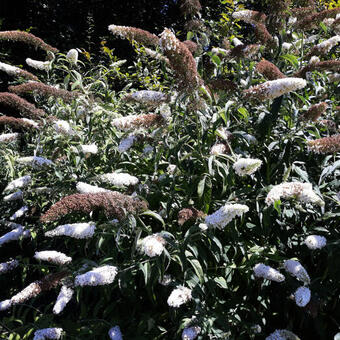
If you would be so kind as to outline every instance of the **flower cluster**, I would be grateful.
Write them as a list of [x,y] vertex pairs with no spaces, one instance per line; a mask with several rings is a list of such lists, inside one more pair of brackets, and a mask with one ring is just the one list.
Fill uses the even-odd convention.
[[59,134],[70,136],[74,135],[74,130],[73,130],[68,122],[64,120],[58,120],[54,122],[54,127],[55,131]]
[[336,71],[340,70],[340,60],[327,60],[323,61],[311,63],[310,63],[297,71],[294,76],[297,77],[306,77],[306,74],[315,70],[319,71],[323,71],[327,70],[332,71],[332,70]]
[[165,121],[161,114],[155,114],[151,113],[153,114],[132,115],[113,119],[112,124],[113,126],[122,130],[127,130],[135,128],[143,127],[144,128],[148,128],[152,126],[158,126],[162,125]]
[[284,262],[284,269],[290,274],[295,277],[300,281],[305,282],[303,283],[309,284],[310,282],[310,278],[306,270],[301,264],[301,263],[295,260],[287,260],[285,261]]
[[257,25],[258,22],[265,23],[266,18],[267,16],[263,13],[257,11],[249,10],[242,10],[233,13],[232,16],[235,19],[241,20],[248,23]]
[[19,163],[25,165],[29,165],[33,167],[34,168],[38,168],[46,166],[51,166],[55,164],[52,161],[42,157],[36,156],[28,156],[26,157],[21,157],[16,160]]
[[109,190],[92,185],[82,182],[78,182],[76,185],[76,189],[79,193],[84,194],[91,193],[95,193],[107,192],[111,191]]
[[192,326],[184,329],[182,333],[182,340],[192,340],[196,339],[200,332],[201,332],[201,328],[198,326]]
[[309,120],[311,121],[315,121],[325,112],[328,107],[328,104],[325,102],[320,102],[322,103],[315,104],[310,107],[304,114],[303,112],[302,119],[303,119],[307,121]]
[[311,141],[308,142],[308,147],[311,151],[322,154],[333,153],[340,151],[340,134],[338,134],[330,137],[326,137],[318,139]]
[[267,205],[272,205],[276,201],[280,200],[282,198],[295,198],[302,202],[315,204],[320,206],[324,206],[324,202],[312,189],[312,184],[308,183],[294,182],[285,182],[278,185],[276,185],[271,189],[267,195],[266,200],[265,199]]
[[256,68],[257,72],[258,72],[265,76],[266,78],[270,80],[273,80],[285,78],[287,77],[279,70],[277,66],[276,66],[272,63],[264,59],[262,59],[258,64],[257,62]]
[[3,200],[5,201],[9,201],[22,200],[23,198],[23,192],[20,190],[17,191],[4,197]]
[[210,215],[206,216],[205,221],[206,224],[217,228],[222,229],[229,223],[237,216],[241,216],[245,213],[249,211],[249,210],[248,206],[239,204],[227,204],[223,206],[218,210]]
[[269,266],[267,266],[262,263],[258,263],[254,268],[254,273],[255,277],[265,278],[265,279],[277,282],[283,282],[285,279],[284,274],[283,276],[280,272]]
[[294,296],[296,304],[300,307],[304,307],[309,303],[311,296],[311,292],[309,288],[307,287],[301,286],[303,287],[300,287],[295,291]]
[[23,216],[24,216],[25,213],[29,210],[28,206],[23,206],[15,212],[10,218],[11,222],[13,220],[15,220]]
[[48,237],[63,236],[67,236],[79,239],[91,238],[94,234],[96,228],[96,224],[94,222],[91,222],[87,223],[77,223],[71,224],[61,225],[54,229],[45,233],[45,236]]
[[151,106],[159,105],[164,102],[168,101],[168,96],[163,93],[159,91],[143,90],[141,90],[128,95],[124,97],[124,100],[128,102],[131,101],[137,102],[143,104]]
[[81,275],[77,275],[75,278],[75,283],[74,281],[75,286],[94,286],[111,284],[114,280],[117,274],[117,267],[108,265],[98,267],[91,270]]
[[44,61],[46,62],[34,60],[30,58],[27,58],[26,61],[27,65],[33,68],[44,71],[48,71],[49,70],[51,66],[51,62],[49,61]]
[[276,330],[267,337],[266,336],[265,340],[300,340],[295,334],[290,331],[284,329],[282,330]]
[[318,249],[320,249],[326,246],[327,241],[325,237],[317,235],[309,235],[305,240],[304,242],[308,248],[313,250]]
[[121,153],[123,153],[130,149],[137,139],[138,138],[134,135],[131,135],[126,138],[122,139],[119,145],[118,146],[118,151]]
[[72,64],[77,64],[78,58],[79,55],[77,50],[75,49],[71,49],[67,52],[66,56],[67,60]]
[[19,188],[23,188],[29,185],[29,183],[30,185],[32,180],[30,175],[26,175],[12,181],[9,183],[8,184],[4,190],[5,191],[11,191]]
[[56,302],[53,308],[53,313],[55,314],[59,314],[63,311],[67,304],[71,299],[74,293],[74,290],[66,286],[62,286]]
[[308,56],[317,55],[322,55],[326,54],[335,46],[340,42],[340,37],[339,35],[335,35],[337,36],[334,36],[314,46],[310,52],[309,51]]
[[93,154],[97,154],[98,150],[98,148],[96,144],[92,144],[88,145],[81,145],[79,146],[82,153],[86,155]]
[[0,137],[0,143],[6,143],[16,141],[18,140],[21,134],[19,133],[7,133],[5,134],[1,134]]
[[188,221],[194,221],[204,216],[204,213],[201,211],[193,207],[189,208],[185,208],[178,212],[178,224],[182,226],[182,225]]
[[40,261],[46,261],[55,264],[60,265],[64,265],[70,263],[72,260],[72,258],[67,256],[63,253],[56,251],[38,251],[40,252],[35,252],[34,258]]
[[11,241],[15,241],[20,239],[22,237],[29,237],[30,235],[30,231],[25,229],[23,226],[19,225],[18,227],[0,237],[0,246]]
[[262,161],[258,159],[242,158],[240,158],[234,163],[233,168],[235,171],[239,176],[243,176],[250,175],[257,171],[261,166],[262,165]]
[[172,292],[168,298],[167,302],[170,307],[172,307],[176,308],[188,302],[192,298],[191,291],[189,288],[182,286],[177,286]]
[[12,260],[2,263],[0,263],[0,274],[3,274],[8,272],[16,268],[19,264],[20,263],[16,260]]
[[145,254],[150,257],[160,256],[164,249],[165,240],[164,239],[160,234],[154,234],[144,238],[142,241],[142,249]]
[[61,338],[63,330],[62,328],[47,328],[38,330],[34,333],[34,337],[33,340],[41,340],[50,339],[57,340]]
[[128,173],[120,173],[112,172],[114,173],[109,173],[100,175],[96,177],[99,181],[106,183],[108,183],[116,187],[120,187],[121,188],[125,186],[135,185],[139,183],[139,181],[137,177],[129,175]]
[[121,340],[123,339],[121,331],[119,326],[115,326],[111,328],[108,332],[108,334],[111,340]]
[[21,77],[29,80],[38,81],[38,79],[36,76],[29,72],[21,69],[17,67],[1,62],[0,63],[0,71],[4,72],[7,74],[11,76],[17,77]]

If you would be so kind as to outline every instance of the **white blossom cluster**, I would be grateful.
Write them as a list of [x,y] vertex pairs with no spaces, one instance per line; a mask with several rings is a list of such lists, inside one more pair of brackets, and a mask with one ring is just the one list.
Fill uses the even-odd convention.
[[206,216],[205,221],[205,223],[211,226],[216,227],[220,229],[222,229],[237,216],[241,216],[245,213],[249,211],[249,210],[248,206],[239,204],[227,204],[223,206],[218,210],[210,215]]
[[82,153],[87,154],[97,154],[98,150],[98,148],[96,144],[91,144],[89,145],[80,145],[80,149]]
[[66,57],[70,63],[75,64],[77,63],[79,54],[78,55],[78,51],[75,49],[70,49],[66,55]]
[[233,168],[235,171],[239,176],[243,176],[250,175],[257,171],[261,166],[262,165],[262,161],[258,159],[242,158],[240,158],[234,163]]
[[304,88],[307,84],[303,78],[296,78],[290,77],[292,78],[285,78],[274,80],[268,81],[257,86],[253,86],[247,90],[247,94],[255,96],[259,96],[260,99],[265,99],[267,100],[276,98],[281,96],[289,92]]
[[217,143],[213,145],[210,150],[210,154],[213,155],[223,154],[227,152],[228,150],[228,148],[226,144],[222,143]]
[[182,340],[192,340],[196,339],[199,334],[201,330],[202,329],[198,326],[192,326],[184,329],[182,333]]
[[318,249],[320,249],[326,246],[327,241],[325,237],[318,235],[309,235],[305,240],[304,242],[307,246],[308,248],[313,250]]
[[265,201],[267,205],[271,205],[282,198],[295,198],[305,203],[312,203],[320,206],[324,206],[324,201],[314,192],[312,188],[312,184],[308,183],[294,182],[285,182],[274,186],[269,192],[266,197]]
[[108,265],[103,266],[99,267],[92,269],[92,270],[80,275],[75,276],[75,286],[94,286],[111,284],[114,280],[116,276],[117,272],[117,267]]
[[4,311],[8,309],[12,306],[12,303],[10,299],[6,299],[8,300],[1,301],[0,304],[0,311]]
[[320,62],[320,58],[316,56],[312,56],[309,61],[309,64],[315,64],[319,62]]
[[76,190],[80,193],[84,194],[89,193],[96,193],[105,192],[109,192],[111,191],[104,188],[101,188],[97,186],[92,185],[82,182],[78,182],[76,185]]
[[230,50],[227,50],[219,47],[215,47],[213,48],[212,48],[211,52],[214,54],[219,54],[224,56],[228,56],[230,52]]
[[19,264],[20,263],[16,260],[12,260],[2,263],[0,263],[0,274],[3,274],[8,272],[16,268]]
[[295,334],[287,330],[283,329],[284,330],[276,330],[267,337],[266,336],[265,340],[300,340]]
[[35,69],[41,70],[44,71],[48,71],[50,69],[51,63],[50,61],[40,61],[34,60],[30,58],[27,58],[26,60],[26,64],[31,67]]
[[48,339],[57,340],[61,338],[63,330],[62,328],[47,328],[38,330],[34,333],[34,337],[33,340],[43,340]]
[[236,19],[241,20],[245,22],[253,24],[257,24],[258,22],[253,19],[254,13],[252,10],[242,10],[240,11],[234,12],[232,15],[233,18]]
[[133,135],[131,135],[126,138],[122,139],[119,145],[118,146],[118,151],[121,153],[125,152],[131,148],[135,141],[136,141],[137,137]]
[[300,307],[305,307],[309,302],[311,298],[311,292],[309,288],[303,286],[301,287],[300,287],[295,291],[294,296],[296,304]]
[[109,338],[112,340],[121,340],[123,339],[121,331],[119,326],[115,326],[111,328],[108,332]]
[[157,105],[167,100],[167,95],[159,91],[146,90],[143,90],[132,93],[129,97],[129,98],[139,103],[149,105]]
[[41,261],[46,261],[54,264],[61,265],[67,264],[71,262],[72,260],[72,258],[67,256],[63,253],[57,251],[53,251],[47,250],[49,251],[43,251],[35,252],[34,258]]
[[71,136],[75,133],[68,122],[64,120],[58,120],[54,122],[54,127],[55,131],[59,134]]
[[30,231],[25,229],[23,226],[18,226],[18,227],[0,237],[0,246],[11,241],[15,241],[20,239],[22,237],[29,237],[30,235]]
[[108,30],[112,32],[113,34],[118,36],[124,39],[129,32],[130,32],[131,28],[132,27],[125,26],[121,26],[113,24],[112,24],[108,26]]
[[63,311],[67,304],[71,299],[74,293],[73,289],[70,288],[66,286],[62,286],[56,302],[53,308],[53,313],[55,314],[59,314]]
[[340,36],[338,35],[336,35],[326,40],[315,46],[314,46],[313,50],[315,50],[320,54],[325,54],[327,53],[335,46],[340,42]]
[[164,249],[165,240],[164,239],[161,235],[157,234],[153,234],[144,238],[142,241],[142,249],[145,254],[150,257],[160,256]]
[[232,40],[232,44],[233,43],[235,47],[242,45],[244,45],[242,41],[236,37],[235,36]]
[[3,200],[7,202],[8,201],[22,200],[23,198],[23,192],[20,190],[17,191],[4,197]]
[[182,286],[177,286],[172,292],[168,298],[167,302],[170,307],[172,307],[176,308],[188,302],[192,298],[191,291],[189,288]]
[[8,74],[8,75],[15,76],[19,74],[20,74],[21,70],[20,68],[14,66],[1,62],[0,63],[0,71],[2,71]]
[[310,278],[306,270],[301,264],[301,263],[295,260],[287,260],[285,261],[284,262],[284,269],[290,274],[295,277],[300,281],[305,282],[303,283],[309,284],[310,282]]
[[96,224],[94,222],[91,222],[87,223],[77,223],[71,224],[61,225],[54,229],[45,233],[45,236],[48,237],[63,236],[63,235],[79,239],[91,238],[94,234],[96,228]]
[[98,176],[97,175],[97,179],[102,182],[111,184],[112,185],[117,187],[121,187],[133,185],[136,185],[139,181],[137,177],[129,175],[128,173],[118,173],[114,172],[112,173],[103,174]]
[[116,118],[112,120],[112,125],[117,128],[123,130],[128,130],[134,127],[134,122],[139,119],[139,115],[131,115],[127,116]]
[[254,269],[254,273],[255,277],[258,277],[265,278],[265,279],[277,282],[283,282],[285,279],[284,275],[283,275],[278,271],[271,267],[263,264],[264,263],[259,263],[255,265]]
[[340,73],[330,73],[332,74],[328,74],[328,79],[332,82],[339,82],[340,80]]
[[9,143],[7,142],[17,141],[19,138],[21,134],[19,133],[8,133],[4,134],[1,134],[0,137],[0,143]]
[[33,127],[38,129],[39,128],[39,124],[33,120],[26,118],[22,118],[23,121]]
[[168,58],[167,58],[161,54],[156,51],[153,50],[149,48],[145,47],[144,50],[146,54],[152,58],[156,59],[157,60],[163,61],[167,63],[169,63],[169,62]]
[[25,157],[21,157],[16,160],[20,164],[32,166],[33,168],[37,168],[45,166],[52,166],[54,163],[50,160],[47,159],[43,157],[35,156],[29,156]]
[[15,220],[23,216],[24,216],[25,213],[29,210],[28,206],[23,206],[15,212],[10,218],[11,222],[13,220]]
[[160,35],[160,39],[159,42],[161,50],[164,51],[168,50],[171,51],[175,51],[179,50],[180,42],[176,37],[174,33],[170,30],[166,28]]
[[25,175],[27,176],[23,176],[14,180],[9,183],[8,184],[4,190],[5,191],[11,191],[15,189],[22,188],[23,188],[27,186],[31,183],[31,179],[32,180],[30,175]]

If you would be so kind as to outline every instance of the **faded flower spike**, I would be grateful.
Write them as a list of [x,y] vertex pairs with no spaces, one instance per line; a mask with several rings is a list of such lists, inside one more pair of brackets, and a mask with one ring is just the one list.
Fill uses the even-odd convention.
[[45,233],[45,236],[47,237],[64,236],[62,235],[67,236],[79,239],[91,238],[94,234],[96,228],[96,224],[93,222],[89,222],[91,223],[77,223],[71,224],[61,225],[54,229]]
[[49,61],[44,61],[46,62],[34,60],[30,58],[27,58],[26,60],[26,64],[31,67],[35,69],[41,70],[43,71],[47,71],[49,70],[51,66],[51,62]]
[[8,184],[4,190],[5,191],[11,191],[15,189],[22,188],[26,187],[27,186],[31,183],[31,177],[30,175],[26,175],[12,181]]
[[145,254],[150,257],[160,256],[164,249],[165,240],[164,239],[160,234],[154,234],[144,238],[142,241],[142,249]]
[[111,340],[121,340],[123,339],[121,331],[119,326],[115,326],[111,328],[108,332],[108,334]]
[[311,292],[309,288],[302,286],[304,287],[300,287],[295,291],[294,296],[296,304],[300,307],[305,307],[309,302],[311,298]]
[[55,314],[59,314],[63,311],[67,304],[71,299],[74,293],[73,289],[70,288],[65,286],[62,286],[56,302],[53,308],[53,313]]
[[113,119],[112,121],[112,125],[117,128],[123,130],[127,130],[140,127],[147,128],[154,126],[156,127],[161,125],[166,122],[165,121],[162,115],[158,114],[144,114],[140,115],[132,115]]
[[34,333],[34,337],[33,340],[41,340],[50,339],[57,340],[61,338],[63,330],[62,328],[47,328],[38,330]]
[[25,165],[29,165],[33,167],[34,168],[39,168],[45,166],[51,166],[55,164],[52,161],[42,157],[34,156],[29,156],[27,157],[21,157],[16,160],[19,163]]
[[72,258],[67,256],[63,253],[56,251],[38,251],[40,252],[35,252],[34,258],[41,261],[46,261],[55,264],[60,265],[64,265],[70,263],[72,260]]
[[267,100],[276,98],[281,96],[289,92],[304,88],[307,84],[305,80],[301,78],[282,78],[284,79],[279,79],[265,82],[265,83],[255,86],[243,91],[244,96],[251,99],[255,98],[259,100]]
[[122,188],[122,187],[127,186],[134,185],[138,184],[139,181],[137,177],[129,175],[128,173],[117,173],[113,172],[115,173],[110,173],[104,174],[97,176],[97,179],[102,182],[111,184],[111,185]]
[[184,329],[182,333],[182,340],[192,340],[196,339],[200,332],[201,332],[201,328],[198,326],[192,326]]
[[317,55],[322,55],[326,54],[335,46],[340,42],[340,36],[338,35],[336,35],[327,40],[324,41],[319,44],[315,45],[312,49],[308,54],[308,56]]
[[307,237],[304,242],[308,248],[313,250],[318,249],[320,249],[326,246],[327,241],[325,237],[318,235],[311,235]]
[[266,18],[267,16],[263,13],[257,11],[249,10],[243,10],[232,13],[232,17],[235,19],[241,20],[248,23],[255,24],[255,26],[258,22],[265,23]]
[[172,307],[176,308],[188,302],[192,298],[190,289],[183,286],[177,286],[177,288],[173,290],[168,299],[167,302],[170,307]]
[[285,261],[284,262],[284,269],[293,276],[297,278],[298,280],[303,282],[307,284],[310,284],[310,278],[307,272],[300,262],[293,260],[287,260]]
[[309,120],[311,121],[315,121],[325,112],[328,107],[328,104],[325,102],[320,102],[322,103],[315,104],[310,107],[304,114],[303,112],[302,119],[303,119],[307,121]]
[[340,151],[340,134],[338,134],[330,137],[326,137],[318,139],[311,141],[308,142],[308,147],[311,151],[322,154],[333,153]]
[[324,206],[324,201],[314,192],[312,188],[312,184],[308,183],[294,182],[285,182],[274,186],[269,192],[266,197],[265,201],[267,205],[271,205],[282,198],[295,198],[300,201],[307,203],[315,204],[320,206]]
[[111,284],[114,280],[116,276],[117,272],[117,267],[108,265],[98,267],[81,275],[76,276],[75,279],[75,286],[94,286]]
[[210,215],[206,216],[205,221],[205,223],[209,225],[209,226],[216,227],[220,229],[222,229],[237,216],[241,216],[245,213],[249,211],[249,210],[248,206],[239,204],[227,204],[223,206],[218,210]]
[[36,76],[29,72],[21,69],[17,67],[1,62],[0,63],[0,71],[4,72],[11,76],[20,77],[30,80],[38,81],[38,79]]
[[235,171],[239,176],[243,176],[250,175],[254,173],[261,167],[262,163],[262,161],[258,159],[242,158],[240,158],[234,163],[233,168]]
[[256,70],[270,80],[275,80],[285,78],[287,77],[279,70],[279,68],[272,63],[264,59],[262,59],[256,66]]
[[267,266],[262,263],[258,263],[254,268],[254,273],[255,277],[263,278],[272,281],[279,282],[283,282],[285,279],[284,274],[283,276],[280,272],[269,266]]
[[287,330],[283,329],[284,330],[276,330],[267,337],[266,336],[265,340],[300,340],[300,338],[293,333]]

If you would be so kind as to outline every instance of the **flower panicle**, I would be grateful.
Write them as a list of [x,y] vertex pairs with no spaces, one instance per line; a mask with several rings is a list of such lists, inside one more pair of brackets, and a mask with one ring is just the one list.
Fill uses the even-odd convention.
[[112,121],[112,125],[117,128],[125,131],[128,130],[136,128],[149,128],[153,126],[156,127],[162,126],[165,122],[164,117],[163,119],[162,115],[158,114],[150,113],[152,114],[132,115],[113,119]]
[[314,46],[311,50],[306,56],[306,57],[315,56],[319,56],[327,54],[330,50],[340,42],[340,35],[336,35]]
[[116,35],[123,39],[127,39],[134,40],[143,45],[146,45],[157,46],[159,42],[159,38],[155,35],[145,30],[143,30],[138,28],[126,26],[118,26],[113,24],[108,27],[109,31],[115,35]]
[[17,118],[10,116],[5,116],[7,115],[3,116],[0,116],[0,126],[3,125],[8,125],[21,130],[24,129],[36,129],[39,127],[38,123],[29,119],[21,118]]
[[336,16],[336,14],[340,13],[340,8],[336,8],[332,9],[328,9],[320,12],[309,14],[311,15],[305,16],[300,20],[299,20],[295,23],[295,27],[299,29],[305,30],[309,30],[313,29],[319,25],[325,18],[330,18]]
[[29,82],[18,85],[14,86],[9,86],[9,91],[18,95],[29,94],[37,94],[42,95],[48,97],[50,96],[56,98],[62,98],[65,102],[69,102],[73,100],[77,96],[76,93],[61,89],[58,89],[52,86],[39,82]]
[[313,152],[322,154],[335,153],[340,151],[340,134],[337,134],[330,137],[326,137],[310,141],[308,141],[308,149]]
[[266,20],[267,16],[264,13],[252,10],[243,10],[232,13],[232,17],[235,19],[241,20],[247,23],[253,24],[262,23],[264,24]]
[[36,108],[34,104],[30,103],[22,98],[13,93],[6,92],[2,92],[1,94],[0,92],[0,105],[1,105],[6,108],[9,108],[16,111],[20,113],[20,115],[25,115],[31,118],[41,118],[47,114],[41,109]]
[[311,121],[315,122],[326,110],[328,108],[328,104],[325,102],[320,102],[322,103],[315,104],[310,107],[306,112],[305,111],[301,117],[301,119],[302,119],[306,121]]
[[310,63],[300,69],[295,73],[294,77],[300,77],[305,78],[307,73],[307,72],[318,71],[323,71],[327,70],[332,71],[340,71],[340,60],[326,60],[324,61]]
[[22,42],[35,47],[43,50],[47,52],[49,51],[54,53],[58,52],[58,49],[51,46],[46,43],[41,39],[30,33],[21,31],[4,31],[0,32],[0,40],[4,40],[16,42]]
[[34,75],[31,73],[27,71],[11,65],[1,62],[0,63],[0,71],[4,72],[11,76],[17,77],[21,77],[28,80],[38,81],[38,78]]
[[194,16],[198,14],[201,11],[202,7],[199,0],[181,0],[180,3],[180,10],[183,16]]
[[83,212],[88,214],[94,210],[103,209],[106,216],[121,219],[125,217],[126,213],[136,214],[147,209],[148,205],[145,201],[122,194],[118,192],[106,192],[104,193],[82,194],[75,194],[67,196],[51,206],[46,213],[40,217],[41,222],[54,221],[61,217],[69,214],[73,212]]
[[267,60],[263,59],[256,65],[256,71],[265,76],[267,79],[272,80],[281,79],[286,77],[279,69],[279,68],[272,63]]

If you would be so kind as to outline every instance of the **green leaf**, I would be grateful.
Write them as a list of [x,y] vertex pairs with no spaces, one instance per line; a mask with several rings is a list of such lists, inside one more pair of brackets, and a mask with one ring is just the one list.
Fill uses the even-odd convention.
[[153,217],[154,218],[159,221],[162,225],[164,227],[165,227],[165,223],[162,217],[157,213],[153,211],[149,210],[146,211],[139,215],[144,215]]
[[277,214],[281,214],[281,210],[280,205],[281,207],[281,202],[280,200],[276,200],[274,203],[274,209],[279,213]]
[[191,39],[194,35],[195,34],[191,31],[188,31],[187,34],[186,40],[191,40]]
[[206,176],[204,176],[204,177],[199,183],[197,189],[198,197],[201,199],[203,195],[205,186]]
[[220,277],[215,278],[214,280],[220,288],[227,289],[228,287],[227,288],[227,283],[225,279],[226,278]]
[[211,58],[214,63],[218,66],[221,64],[221,59],[216,55],[212,55]]
[[290,62],[293,66],[297,68],[299,66],[299,62],[297,57],[295,55],[289,54],[285,54],[287,55],[282,55],[281,58]]

